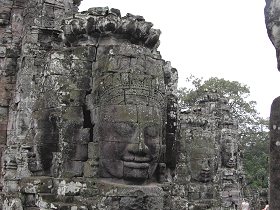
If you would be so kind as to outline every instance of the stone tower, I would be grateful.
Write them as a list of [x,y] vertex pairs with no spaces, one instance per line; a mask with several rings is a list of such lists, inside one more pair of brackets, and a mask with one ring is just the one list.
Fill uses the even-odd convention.
[[238,141],[238,127],[232,116],[226,100],[217,93],[209,91],[193,105],[191,109],[183,112],[179,115],[176,95],[178,74],[176,69],[163,59],[158,51],[160,30],[154,29],[152,23],[148,22],[141,16],[129,14],[121,16],[120,10],[106,7],[91,8],[84,12],[78,13],[79,0],[0,0],[0,68],[1,72],[0,113],[1,128],[0,143],[1,168],[0,179],[0,209],[9,210],[45,210],[56,209],[60,210],[127,209],[166,209],[196,209],[235,208],[242,197],[242,166]]
[[238,147],[239,141],[237,122],[234,121],[226,99],[214,91],[206,91],[203,97],[197,100],[196,104],[189,109],[183,110],[180,115],[180,145],[179,160],[177,167],[178,178],[185,187],[186,195],[189,204],[189,208],[201,209],[232,208],[236,208],[243,196],[241,191],[242,187],[242,164],[240,158],[240,151]]
[[2,162],[1,185],[2,183],[1,204],[3,209],[99,209],[115,208],[120,209],[130,208],[137,209],[165,209],[164,196],[165,192],[160,184],[165,181],[167,168],[174,170],[176,159],[174,153],[177,123],[176,89],[177,81],[177,71],[161,58],[160,53],[156,50],[159,44],[160,31],[152,28],[152,23],[146,22],[143,17],[129,14],[122,18],[119,9],[94,8],[82,13],[77,12],[78,1],[28,0],[30,1],[1,1],[1,22],[2,38],[1,49],[1,69],[3,73],[3,97],[1,97],[1,118],[2,122],[1,151]]
[[[280,209],[280,190],[279,186],[280,178],[280,166],[279,162],[280,158],[280,140],[279,142],[280,134],[279,132],[280,128],[280,96],[273,101],[271,108],[270,121],[269,129],[270,129],[270,169],[269,197],[269,201],[270,209]],[[280,29],[279,25],[280,11],[280,0],[266,0],[266,4],[264,12],[265,12],[265,21],[268,35],[270,39],[276,50],[276,56],[278,64],[278,70],[280,70],[280,59],[279,55],[280,44],[279,39],[280,41]]]

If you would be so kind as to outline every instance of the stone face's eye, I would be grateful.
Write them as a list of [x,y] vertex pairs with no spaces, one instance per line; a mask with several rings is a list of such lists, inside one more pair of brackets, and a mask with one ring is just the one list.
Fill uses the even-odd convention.
[[117,122],[119,123],[114,123],[113,126],[115,132],[122,136],[129,136],[133,134],[135,130],[135,128],[133,124],[125,122]]
[[153,138],[157,137],[159,134],[158,126],[154,125],[150,125],[150,126],[145,127],[144,134],[145,132],[145,136]]

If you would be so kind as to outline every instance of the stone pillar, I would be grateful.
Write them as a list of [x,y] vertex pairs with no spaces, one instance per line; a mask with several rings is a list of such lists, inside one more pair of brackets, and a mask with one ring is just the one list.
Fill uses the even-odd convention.
[[[18,62],[20,55],[20,50],[21,38],[23,23],[23,19],[22,15],[24,7],[24,1],[14,0],[15,1],[9,0],[11,1],[1,1],[0,4],[0,91],[0,155],[0,160],[3,155],[7,140],[8,126],[7,128],[8,120],[8,116],[10,103],[15,87],[16,77],[16,73],[18,69]],[[0,188],[2,188],[2,173],[0,172],[0,184]],[[2,172],[2,162],[0,166],[0,170]]]
[[198,208],[202,209],[211,208],[236,208],[242,198],[241,191],[241,181],[239,178],[241,171],[242,165],[238,148],[238,128],[237,124],[234,120],[226,98],[223,97],[215,91],[211,90],[206,92],[203,96],[196,101],[195,105],[182,111],[180,115],[180,143],[179,158],[176,170],[178,177],[175,185],[180,185],[185,187],[185,198],[187,196],[189,208]]
[[280,96],[273,101],[271,108],[270,123],[270,177],[270,200],[269,204],[271,209],[273,210],[280,209]]
[[[280,166],[278,162],[280,161],[279,149],[280,135],[280,99],[278,96],[273,102],[271,107],[270,122],[270,180],[269,201],[270,209],[275,210],[280,208],[280,189],[279,185],[280,181]],[[280,13],[280,0],[266,0],[266,5],[264,10],[265,16],[265,21],[268,35],[276,51],[276,56],[278,64],[278,70],[280,70],[280,27],[279,23]]]
[[[35,99],[40,91],[38,83],[43,74],[43,70],[46,64],[48,51],[58,46],[61,42],[59,38],[61,20],[67,15],[72,15],[74,12],[74,6],[72,0],[61,0],[57,1],[49,0],[42,1],[36,0],[6,0],[0,2],[0,85],[1,89],[0,96],[0,131],[1,135],[0,142],[0,156],[3,161],[1,165],[0,169],[4,171],[4,177],[0,176],[0,183],[4,183],[3,190],[3,194],[9,194],[10,196],[4,204],[5,208],[12,208],[20,209],[19,190],[19,180],[24,177],[29,176],[38,169],[38,159],[36,159],[36,139],[34,136],[34,121],[32,118],[38,104]],[[17,203],[17,206],[13,207],[13,203]]]

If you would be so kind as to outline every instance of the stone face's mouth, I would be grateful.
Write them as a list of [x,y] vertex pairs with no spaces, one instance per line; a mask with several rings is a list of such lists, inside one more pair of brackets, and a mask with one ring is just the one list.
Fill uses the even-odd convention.
[[148,169],[150,165],[148,162],[130,162],[124,161],[124,167],[135,169]]
[[152,161],[150,157],[144,156],[128,155],[130,156],[125,156],[121,159],[125,162],[129,162],[142,163],[148,163]]
[[207,182],[211,181],[211,177],[209,173],[207,174],[200,174],[199,181],[203,182]]
[[236,163],[234,160],[230,160],[227,164],[228,167],[235,167]]
[[210,173],[209,172],[207,173],[208,172],[204,172],[199,175],[203,178],[210,178]]

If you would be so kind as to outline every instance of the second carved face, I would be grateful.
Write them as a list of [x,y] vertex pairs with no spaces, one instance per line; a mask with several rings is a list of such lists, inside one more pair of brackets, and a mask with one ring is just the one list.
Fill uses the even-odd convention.
[[224,167],[231,168],[235,168],[237,164],[237,151],[238,153],[237,145],[234,140],[235,139],[227,138],[223,140],[222,145],[221,156],[222,160],[222,164]]

